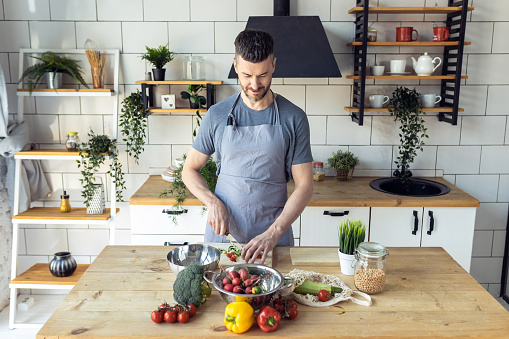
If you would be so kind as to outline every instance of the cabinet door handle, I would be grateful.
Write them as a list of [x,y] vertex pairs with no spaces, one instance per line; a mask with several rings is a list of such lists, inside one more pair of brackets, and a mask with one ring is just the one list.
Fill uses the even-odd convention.
[[325,211],[324,210],[323,215],[328,215],[332,217],[343,216],[350,214],[349,213],[349,211],[339,212],[335,212]]
[[430,218],[430,226],[428,231],[427,232],[428,235],[431,235],[433,230],[434,230],[434,220],[433,213],[432,211],[428,211],[430,212],[428,213]]
[[415,209],[413,212],[414,220],[414,228],[412,232],[413,235],[416,235],[418,230],[418,213]]
[[177,210],[169,210],[163,209],[162,213],[165,213],[169,215],[179,215],[185,213],[189,212],[188,211],[187,209]]
[[174,243],[166,241],[164,242],[164,246],[182,246],[190,244],[188,242],[178,243]]

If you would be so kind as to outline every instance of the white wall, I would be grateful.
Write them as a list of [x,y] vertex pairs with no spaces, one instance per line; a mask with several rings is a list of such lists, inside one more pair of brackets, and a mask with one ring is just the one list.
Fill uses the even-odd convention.
[[[0,62],[8,80],[9,112],[16,113],[16,85],[18,77],[18,48],[82,48],[87,37],[95,40],[100,48],[117,48],[121,50],[121,96],[138,88],[133,82],[144,78],[144,72],[151,70],[139,57],[145,45],[154,46],[169,43],[170,49],[179,54],[168,66],[167,79],[182,79],[181,62],[185,55],[202,55],[207,65],[207,79],[225,81],[216,91],[219,101],[239,90],[235,80],[227,79],[233,55],[233,40],[250,15],[272,15],[272,0],[216,0],[0,0]],[[424,152],[417,157],[413,170],[416,175],[432,175],[443,172],[446,179],[479,199],[481,203],[477,216],[471,274],[494,295],[499,294],[509,199],[509,131],[507,96],[509,80],[508,54],[509,4],[506,0],[472,0],[475,11],[468,15],[466,40],[473,43],[465,48],[464,73],[469,76],[461,90],[460,106],[465,108],[456,126],[439,122],[432,114],[425,118],[430,137]],[[351,80],[343,79],[275,79],[273,89],[306,110],[310,121],[312,149],[315,159],[324,161],[337,149],[349,149],[360,157],[361,164],[356,170],[356,175],[389,175],[393,169],[397,142],[395,125],[387,114],[376,114],[365,116],[365,125],[360,127],[353,123],[342,107],[350,105]],[[26,98],[26,104],[33,140],[41,147],[62,147],[67,132],[79,128],[80,138],[85,139],[88,126],[93,126],[96,132],[112,133],[108,113],[109,99],[74,98],[54,100]],[[20,231],[20,271],[39,261],[49,261],[56,250],[71,250],[82,263],[90,262],[109,238],[107,229],[69,225],[29,225]],[[148,142],[139,167],[123,153],[122,160],[129,189],[124,193],[127,199],[147,178],[149,167],[165,167],[189,149],[195,119],[190,116],[162,116],[149,118]],[[345,44],[353,39],[353,16],[346,13],[354,4],[354,0],[291,0],[291,15],[320,15],[342,73],[352,74],[352,50]],[[78,180],[79,172],[73,164],[44,164],[54,192],[41,204],[58,207],[62,187],[70,191],[72,206],[81,205]],[[379,39],[394,40],[395,26],[415,26],[423,38],[431,39],[432,21],[444,21],[445,15],[379,15],[375,26],[379,31]],[[381,47],[368,50],[370,63],[387,61],[400,53],[406,57],[417,56],[427,50],[434,57],[442,54],[442,48]],[[382,81],[368,88],[368,92],[390,94],[397,85],[415,86],[421,92],[439,92],[439,81],[408,80],[404,81]],[[379,0],[381,6],[433,6],[436,0]],[[126,220],[118,236],[122,242],[129,243],[129,226]],[[6,271],[0,270],[0,281],[6,281]],[[171,93],[178,94],[182,87],[171,87]],[[159,88],[160,95],[169,89]],[[3,244],[1,255],[6,256]]]

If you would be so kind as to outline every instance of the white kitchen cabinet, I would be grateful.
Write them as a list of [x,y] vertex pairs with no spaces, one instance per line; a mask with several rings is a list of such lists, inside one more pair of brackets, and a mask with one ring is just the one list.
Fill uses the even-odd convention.
[[338,227],[343,220],[350,219],[361,219],[367,226],[366,234],[369,234],[369,219],[370,207],[306,207],[301,216],[301,221],[300,246],[339,246]]
[[475,207],[430,207],[422,208],[396,207],[372,207],[369,237],[369,241],[378,242],[388,247],[443,247],[468,273],[470,269],[476,209]]

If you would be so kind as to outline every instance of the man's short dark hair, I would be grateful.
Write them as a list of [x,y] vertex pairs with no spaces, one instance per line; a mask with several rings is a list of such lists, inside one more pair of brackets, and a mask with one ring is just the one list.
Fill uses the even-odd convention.
[[258,63],[263,61],[270,57],[272,62],[274,56],[273,51],[274,41],[272,37],[269,33],[260,30],[246,29],[238,34],[235,40],[235,57],[240,56],[245,60],[252,63]]

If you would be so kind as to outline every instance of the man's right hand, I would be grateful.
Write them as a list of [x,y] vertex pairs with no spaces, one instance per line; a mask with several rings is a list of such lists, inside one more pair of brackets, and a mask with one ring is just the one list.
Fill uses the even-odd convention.
[[212,228],[217,235],[223,236],[227,235],[229,218],[228,217],[228,212],[225,205],[221,200],[218,199],[208,207],[208,223]]

